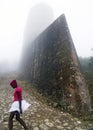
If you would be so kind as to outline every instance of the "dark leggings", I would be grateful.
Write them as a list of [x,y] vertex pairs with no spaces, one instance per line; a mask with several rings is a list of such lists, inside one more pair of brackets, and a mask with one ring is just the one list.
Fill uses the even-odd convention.
[[20,115],[18,111],[15,111],[10,113],[9,122],[9,130],[12,130],[13,128],[13,120],[14,116],[16,116],[16,120],[23,126],[25,130],[29,130],[28,129],[25,123],[20,117]]

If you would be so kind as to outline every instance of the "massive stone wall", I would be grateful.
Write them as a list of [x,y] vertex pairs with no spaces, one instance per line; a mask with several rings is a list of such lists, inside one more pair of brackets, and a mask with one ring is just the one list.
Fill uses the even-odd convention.
[[90,104],[90,98],[87,85],[81,71],[78,59],[76,52],[70,33],[65,17],[65,15],[62,15],[42,33],[25,49],[25,57],[23,54],[23,60],[21,69],[24,75],[25,79],[27,79],[34,83],[36,83],[38,87],[39,88],[46,94],[55,102],[56,102],[61,106],[68,110],[75,112],[81,112],[89,109],[91,105]]

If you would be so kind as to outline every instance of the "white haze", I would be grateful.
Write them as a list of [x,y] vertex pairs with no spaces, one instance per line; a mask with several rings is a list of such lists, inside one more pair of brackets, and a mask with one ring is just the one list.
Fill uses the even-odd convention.
[[[5,0],[0,0],[0,69],[4,68],[4,72],[7,68],[10,70],[17,67],[21,57],[23,46],[23,45],[29,43],[31,39],[32,40],[43,30],[55,19],[64,13],[66,17],[75,47],[78,54],[78,56],[86,57],[93,56],[93,51],[90,49],[93,48],[93,17],[92,13],[93,7],[92,8],[93,2],[93,0]],[[41,7],[37,8],[38,2],[42,3],[42,1],[43,1],[43,4],[41,4]],[[45,12],[46,18],[44,15]],[[31,14],[31,18],[30,20],[30,16]],[[33,12],[30,11],[32,10]],[[44,10],[43,12],[41,11]],[[31,21],[31,26],[30,24]]]
[[37,4],[31,8],[28,14],[28,16],[25,29],[24,32],[24,44],[28,44],[32,42],[30,41],[32,41],[43,31],[54,21],[54,16],[52,8],[47,4],[43,3],[39,3]]

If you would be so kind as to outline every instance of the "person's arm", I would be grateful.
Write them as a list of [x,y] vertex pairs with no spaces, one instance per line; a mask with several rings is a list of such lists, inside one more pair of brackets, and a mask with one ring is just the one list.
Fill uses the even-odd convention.
[[19,106],[20,112],[22,115],[22,111],[21,102],[21,96],[19,92],[17,92],[17,94],[19,101],[18,99],[19,102]]

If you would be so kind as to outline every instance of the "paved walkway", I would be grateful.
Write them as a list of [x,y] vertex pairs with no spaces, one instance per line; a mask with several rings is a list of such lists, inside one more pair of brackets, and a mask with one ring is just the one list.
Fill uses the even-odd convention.
[[[29,128],[29,130],[88,130],[89,128],[93,128],[93,123],[85,123],[85,124],[80,121],[80,120],[76,118],[71,116],[70,114],[62,112],[50,107],[51,106],[47,106],[47,104],[43,102],[42,95],[38,94],[33,88],[31,89],[30,90],[31,84],[28,84],[21,81],[18,81],[18,82],[23,88],[23,95],[24,99],[26,99],[31,105],[27,111],[22,115],[22,117],[26,123]],[[10,107],[11,103],[13,99],[12,94],[13,96],[13,90],[9,85],[11,79],[12,78],[7,76],[5,79],[5,77],[1,77],[0,80],[0,126],[5,127],[7,128],[8,124],[9,113],[8,111]],[[20,125],[19,123],[14,120],[14,125],[13,130],[24,130]]]

